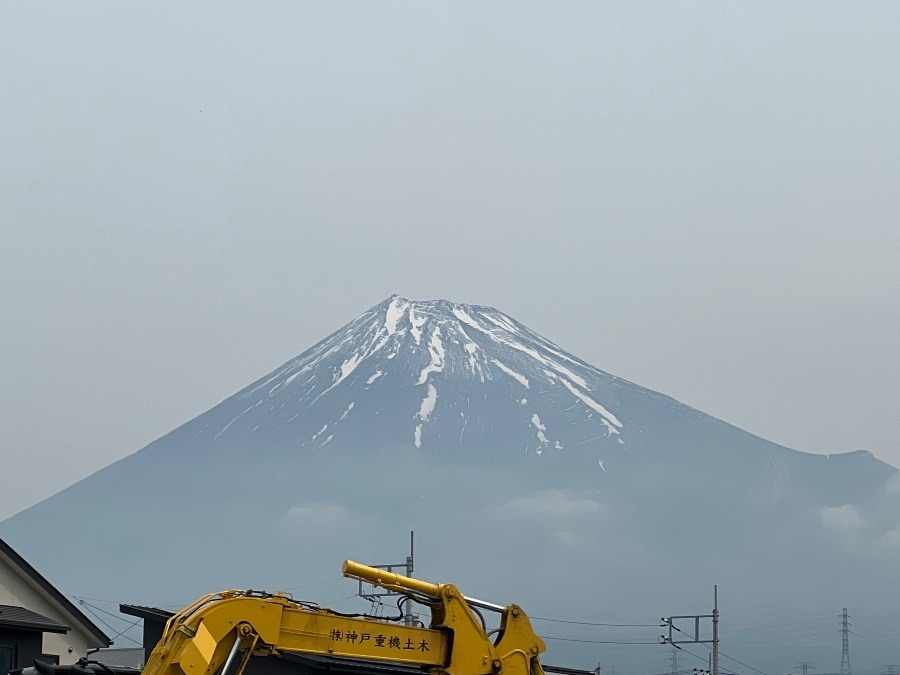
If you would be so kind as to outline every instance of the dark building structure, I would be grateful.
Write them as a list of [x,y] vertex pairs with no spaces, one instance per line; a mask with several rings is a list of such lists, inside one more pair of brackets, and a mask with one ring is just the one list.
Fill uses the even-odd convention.
[[43,654],[43,636],[44,632],[64,634],[68,632],[69,627],[25,608],[7,605],[0,605],[0,673],[5,673],[23,664],[31,664],[34,659],[40,659],[52,663],[58,663],[58,656]]

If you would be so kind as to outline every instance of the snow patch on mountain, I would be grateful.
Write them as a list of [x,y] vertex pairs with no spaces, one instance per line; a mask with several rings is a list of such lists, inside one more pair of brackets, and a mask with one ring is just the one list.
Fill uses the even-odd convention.
[[445,349],[441,337],[441,330],[439,325],[432,332],[428,347],[431,360],[429,364],[421,372],[417,384],[424,384],[431,372],[440,372],[444,370]]
[[410,331],[417,345],[421,344],[422,328],[426,321],[426,317],[417,315],[414,307],[410,307],[408,316],[411,328]]
[[464,349],[468,357],[468,367],[470,372],[479,376],[480,381],[484,382],[484,374],[478,355],[479,347],[473,342],[465,342]]
[[493,363],[505,373],[514,379],[527,389],[530,388],[530,382],[525,376],[510,368],[497,359],[491,359],[492,364]]
[[321,429],[313,435],[311,440],[314,441],[328,428],[328,424],[324,424]]
[[417,417],[423,421],[427,421],[430,415],[433,411],[435,407],[437,399],[437,390],[433,384],[429,383],[427,394],[422,400],[419,412],[417,413]]
[[232,419],[220,430],[216,436],[217,439],[224,434],[231,426],[247,413],[255,407],[254,405],[251,405],[238,415]]
[[537,437],[541,444],[541,446],[536,450],[537,454],[541,454],[544,448],[550,443],[545,433],[547,428],[542,422],[540,416],[535,412],[531,417],[531,423],[537,431]]
[[619,420],[595,400],[577,388],[564,378],[558,378],[561,383],[577,398],[583,403],[596,412],[601,415],[602,421],[609,431],[610,434],[619,434],[617,427],[621,429],[622,425]]
[[351,374],[352,374],[365,357],[365,354],[354,354],[351,358],[345,361],[341,365],[339,377],[335,381],[329,389],[333,388],[339,384]]
[[399,323],[409,304],[401,298],[394,296],[390,301],[386,312],[384,325],[388,335],[393,335],[396,331]]

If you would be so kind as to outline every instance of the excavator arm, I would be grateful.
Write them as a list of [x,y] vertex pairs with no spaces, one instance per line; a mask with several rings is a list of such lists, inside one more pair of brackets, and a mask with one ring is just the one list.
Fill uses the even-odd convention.
[[[299,653],[344,657],[417,666],[434,675],[543,675],[538,656],[546,647],[533,631],[525,613],[516,605],[501,607],[465,598],[453,584],[433,584],[348,561],[343,566],[344,575],[397,591],[432,608],[430,627],[405,626],[372,617],[349,617],[318,606],[296,602],[284,594],[273,595],[243,591],[228,591],[200,598],[169,620],[162,638],[151,655],[141,675],[241,675],[251,656]],[[501,612],[500,628],[494,641],[488,635],[482,619],[470,604]]]

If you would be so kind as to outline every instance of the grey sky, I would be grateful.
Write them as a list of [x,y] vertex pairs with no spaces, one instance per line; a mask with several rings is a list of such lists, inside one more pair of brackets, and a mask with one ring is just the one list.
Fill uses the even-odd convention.
[[152,441],[305,349],[390,294],[493,305],[598,367],[669,395],[769,439],[804,451],[839,452],[864,448],[899,466],[900,296],[900,6],[893,3],[453,3],[4,3],[0,8],[0,224],[2,453],[0,518],[19,510]]

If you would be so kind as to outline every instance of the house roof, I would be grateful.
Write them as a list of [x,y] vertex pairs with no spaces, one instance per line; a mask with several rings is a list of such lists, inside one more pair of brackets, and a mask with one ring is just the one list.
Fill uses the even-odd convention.
[[6,605],[0,605],[0,627],[30,630],[41,632],[64,633],[68,632],[69,627],[30,610],[21,607]]
[[119,604],[119,611],[124,614],[137,617],[143,619],[148,619],[165,622],[175,613],[173,612],[157,608],[137,605],[125,604]]
[[[11,566],[18,569],[39,589],[61,607],[63,613],[71,616],[82,630],[106,647],[112,644],[112,640],[67,598],[51,584],[32,566],[0,537],[0,560],[5,558]],[[64,632],[70,629],[66,627]]]

